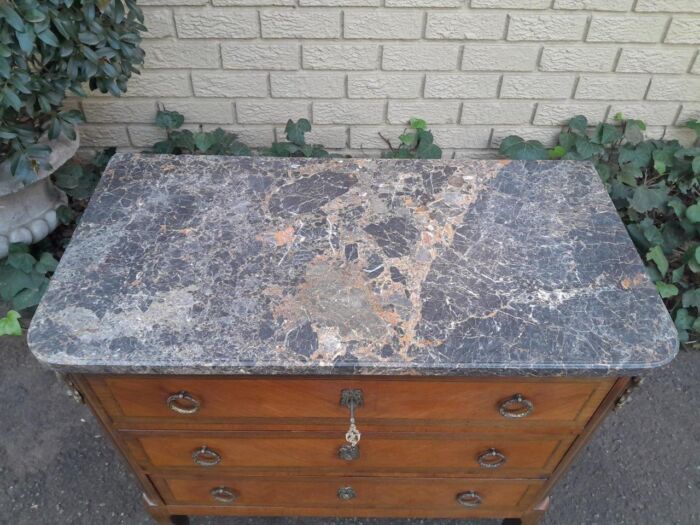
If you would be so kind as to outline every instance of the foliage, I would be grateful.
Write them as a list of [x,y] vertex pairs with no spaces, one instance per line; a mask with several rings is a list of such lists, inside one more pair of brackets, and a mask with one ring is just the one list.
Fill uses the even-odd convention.
[[71,139],[75,137],[74,125],[82,121],[80,112],[61,109],[67,92],[85,97],[83,86],[86,82],[90,89],[118,96],[126,90],[127,81],[143,61],[144,53],[139,47],[140,39],[139,32],[144,30],[142,13],[133,0],[4,0],[0,4],[0,160],[8,158],[11,162],[11,172],[25,184],[33,181],[39,168],[49,169],[47,158],[51,148],[37,142],[43,133],[47,132],[49,140],[57,138],[62,134]]
[[184,116],[175,111],[159,110],[156,117],[156,127],[166,130],[167,138],[157,143],[153,147],[152,153],[216,155],[249,156],[251,152],[248,146],[237,140],[237,136],[220,128],[210,132],[199,131],[195,132],[180,129],[184,122]]
[[322,158],[331,156],[321,145],[315,144],[306,144],[305,139],[305,134],[311,130],[311,123],[306,119],[302,118],[295,122],[289,119],[285,127],[285,131],[287,142],[274,142],[271,147],[261,149],[260,154],[264,156],[283,157],[315,157]]
[[500,153],[515,159],[564,159],[592,161],[608,191],[637,249],[646,262],[646,268],[658,291],[672,315],[682,341],[688,341],[691,333],[700,333],[700,122],[693,120],[687,124],[698,136],[694,147],[684,147],[676,140],[645,139],[644,134],[646,127],[642,121],[623,118],[619,113],[615,118],[617,125],[600,123],[589,133],[587,118],[580,116],[573,117],[559,136],[558,144],[550,150],[537,141],[527,141],[515,136],[508,137],[501,142]]
[[422,159],[438,159],[442,157],[442,152],[441,148],[434,144],[434,138],[431,132],[427,128],[427,121],[417,118],[411,118],[409,122],[409,131],[404,130],[403,134],[399,136],[400,145],[395,149],[387,138],[382,137],[389,147],[389,151],[382,154],[382,158],[409,159],[415,158]]
[[[31,246],[19,243],[13,245],[7,258],[0,260],[0,299],[18,310],[27,310],[36,306],[48,285],[49,279],[72,236],[76,223],[79,219],[109,159],[115,153],[115,148],[110,148],[96,155],[92,162],[84,165],[72,162],[63,166],[52,175],[56,184],[68,194],[69,202],[67,206],[62,206],[56,211],[61,225],[45,239]],[[21,335],[17,319],[11,311],[5,318],[0,318],[0,335]]]
[[87,164],[82,164],[75,162],[69,162],[60,167],[57,171],[52,174],[53,178],[53,182],[71,198],[80,201],[87,201],[93,193],[98,182],[110,158],[116,152],[116,148],[109,148],[97,154],[91,163]]
[[31,254],[28,246],[20,243],[10,245],[10,254],[0,262],[0,298],[16,310],[22,310],[37,306],[49,283],[49,277],[55,269],[58,262],[49,252],[43,252],[36,257]]
[[13,310],[10,310],[5,317],[0,317],[0,336],[5,335],[22,336],[22,329],[18,319],[22,317],[19,313]]

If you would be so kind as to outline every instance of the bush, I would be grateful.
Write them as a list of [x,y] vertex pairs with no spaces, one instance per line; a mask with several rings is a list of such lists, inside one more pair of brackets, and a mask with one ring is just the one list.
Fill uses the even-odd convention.
[[314,144],[306,144],[305,137],[305,133],[311,131],[311,125],[308,120],[303,118],[295,122],[289,119],[285,127],[285,134],[288,142],[274,142],[270,148],[264,148],[259,152],[262,156],[285,157],[292,157],[323,158],[331,156],[322,145]]
[[389,151],[382,154],[382,158],[409,159],[415,158],[426,159],[439,159],[442,155],[442,151],[434,142],[433,134],[428,130],[426,121],[418,118],[411,118],[409,122],[409,127],[410,131],[405,131],[399,137],[400,145],[395,149],[387,138],[382,137],[389,147]]
[[646,262],[647,271],[672,315],[682,341],[687,342],[700,332],[700,146],[700,122],[690,121],[687,126],[695,130],[698,138],[694,147],[684,147],[676,140],[645,139],[644,134],[646,127],[642,121],[627,119],[616,115],[617,126],[601,122],[589,133],[587,119],[581,115],[572,118],[563,132],[559,135],[558,144],[550,150],[537,141],[526,141],[516,136],[507,137],[501,144],[500,152],[507,157],[515,159],[564,159],[592,161],[619,213],[639,253]]
[[12,174],[25,183],[35,180],[38,168],[48,169],[49,146],[36,143],[45,131],[52,140],[63,134],[71,139],[75,138],[74,125],[82,121],[80,112],[61,110],[67,91],[85,97],[83,86],[86,82],[90,89],[117,96],[125,92],[127,81],[143,61],[144,53],[139,47],[143,17],[134,0],[12,0],[0,2],[0,118],[0,160],[10,159]]
[[184,116],[176,111],[158,111],[155,122],[156,126],[166,131],[166,139],[155,144],[152,149],[152,153],[171,154],[231,155],[236,156],[252,155],[250,149],[244,144],[238,141],[235,134],[226,132],[220,128],[210,132],[199,131],[195,132],[180,129],[184,122]]

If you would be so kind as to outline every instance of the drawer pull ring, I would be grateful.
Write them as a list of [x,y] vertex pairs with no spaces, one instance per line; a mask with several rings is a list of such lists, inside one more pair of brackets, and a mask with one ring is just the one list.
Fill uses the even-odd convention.
[[513,397],[502,402],[499,407],[499,411],[502,416],[508,418],[522,418],[531,414],[534,409],[533,403],[527,399],[521,394],[517,393]]
[[223,503],[232,503],[237,499],[237,494],[231,489],[227,487],[222,486],[214,488],[210,492],[210,494],[214,500]]
[[357,495],[353,488],[349,486],[345,487],[338,488],[337,494],[338,498],[343,501],[348,501],[354,499]]
[[493,448],[491,448],[485,452],[480,455],[477,460],[480,466],[484,468],[488,468],[492,469],[501,467],[502,465],[506,463],[506,456],[502,453]]
[[196,450],[192,453],[192,457],[195,464],[206,467],[216,466],[222,460],[220,454],[204,445],[199,449]]
[[199,411],[200,405],[200,401],[186,391],[182,391],[171,395],[167,399],[167,404],[168,408],[175,412],[182,414],[193,414]]
[[479,507],[482,503],[482,498],[477,492],[473,491],[466,491],[468,492],[459,493],[456,498],[457,502],[461,505],[468,508],[474,508]]

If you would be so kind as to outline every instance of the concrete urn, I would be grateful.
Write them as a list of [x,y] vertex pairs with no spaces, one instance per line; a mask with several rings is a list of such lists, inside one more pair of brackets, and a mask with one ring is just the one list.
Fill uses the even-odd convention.
[[72,140],[62,135],[57,139],[52,141],[44,137],[38,142],[47,144],[52,148],[48,161],[52,168],[48,170],[39,170],[38,180],[28,185],[23,184],[11,175],[9,160],[0,164],[0,258],[7,256],[10,244],[18,242],[30,244],[42,240],[58,226],[56,209],[67,202],[67,196],[51,182],[50,175],[74,156],[79,146],[79,136]]

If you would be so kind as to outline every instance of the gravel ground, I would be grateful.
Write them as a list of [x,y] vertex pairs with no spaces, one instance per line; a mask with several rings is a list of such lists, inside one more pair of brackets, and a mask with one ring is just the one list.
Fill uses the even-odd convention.
[[[137,525],[153,523],[141,507],[139,490],[87,409],[68,398],[63,385],[54,374],[41,368],[33,358],[20,338],[2,337],[0,341],[0,456],[0,523],[15,525]],[[653,374],[625,407],[608,418],[596,436],[552,494],[552,506],[544,521],[545,525],[697,525],[700,521],[700,392],[696,385],[700,374],[700,351],[681,353],[672,365]],[[466,525],[464,520],[409,520],[249,518],[192,519],[194,525]],[[487,520],[472,523],[486,525],[498,522]]]

